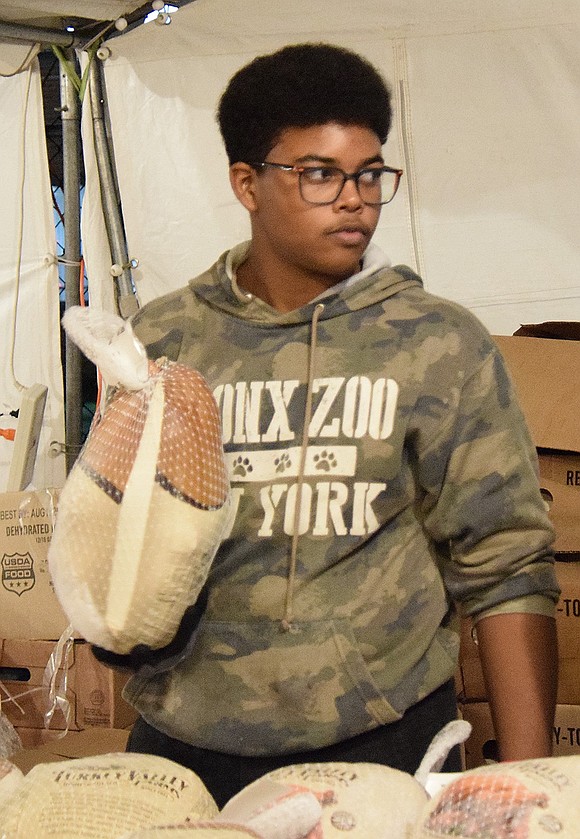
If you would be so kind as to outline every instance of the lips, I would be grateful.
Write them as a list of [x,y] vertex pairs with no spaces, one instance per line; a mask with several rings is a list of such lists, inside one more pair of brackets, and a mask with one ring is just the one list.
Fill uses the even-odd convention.
[[327,234],[332,238],[339,241],[344,244],[350,246],[357,246],[366,242],[370,236],[370,231],[365,225],[353,225],[345,224],[329,230]]

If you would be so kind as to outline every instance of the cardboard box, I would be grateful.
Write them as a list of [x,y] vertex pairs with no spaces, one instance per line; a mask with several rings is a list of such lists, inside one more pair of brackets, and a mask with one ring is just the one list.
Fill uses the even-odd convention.
[[76,683],[76,722],[79,729],[96,728],[94,727],[123,729],[133,724],[138,716],[137,711],[123,699],[121,694],[130,674],[107,667],[96,660],[91,651],[90,644],[75,642],[75,656],[77,672]]
[[[556,611],[559,646],[559,677],[558,700],[562,705],[580,705],[580,423],[577,418],[577,410],[580,406],[580,341],[517,336],[494,336],[506,361],[534,441],[538,449],[541,489],[556,531],[556,572],[562,592]],[[472,633],[471,621],[461,621],[460,661],[456,681],[459,697],[468,702],[485,700],[487,696],[477,646]]]
[[[22,750],[36,750],[42,747],[56,743],[58,739],[68,735],[63,731],[48,730],[43,728],[33,728],[17,727],[16,731],[22,745]],[[75,731],[74,734],[81,733]]]
[[[464,703],[460,707],[461,716],[473,725],[472,732],[465,744],[465,760],[466,770],[489,763],[497,761],[497,747],[490,709],[488,704],[483,702]],[[580,705],[571,705],[559,704],[556,709],[553,742],[555,756],[570,755],[580,755]]]
[[14,492],[0,494],[0,565],[1,575],[0,598],[0,638],[13,639],[58,639],[69,623],[56,598],[48,570],[47,555],[56,517],[58,494],[56,488],[36,491]]
[[[57,670],[57,684],[63,685],[62,694],[70,705],[70,719],[68,727],[72,731],[95,727],[108,728],[125,728],[132,724],[137,717],[136,711],[122,699],[121,692],[128,678],[127,674],[105,667],[94,658],[89,645],[81,641],[75,641],[68,651],[67,666]],[[46,692],[43,688],[47,665],[56,645],[48,641],[22,641],[6,639],[0,642],[0,674],[2,711],[15,728],[44,729],[48,702]],[[57,709],[50,723],[50,729],[61,731],[67,729],[67,720],[61,710]]]
[[550,515],[556,529],[556,552],[580,552],[580,423],[577,418],[580,407],[580,341],[517,336],[493,336],[505,359],[534,442],[538,451],[541,483],[544,494],[550,505]]
[[483,673],[478,651],[476,633],[469,618],[461,619],[459,661],[455,678],[456,692],[460,701],[464,702],[483,701],[487,700],[487,692],[484,680]]
[[10,757],[10,761],[20,768],[22,772],[26,773],[34,766],[38,764],[73,759],[102,754],[108,754],[125,751],[129,734],[129,730],[109,729],[88,729],[76,732],[70,732],[63,737],[57,737],[54,732],[48,732],[37,729],[18,729],[24,747],[15,754]]
[[[568,486],[540,475],[541,493],[548,507],[548,512],[556,530],[556,557],[562,561],[573,560],[580,563],[580,495],[576,486]],[[554,455],[554,461],[558,459],[558,455]]]
[[[555,566],[558,580],[562,590],[561,596],[556,609],[556,619],[559,649],[558,661],[558,702],[567,705],[580,705],[580,562],[557,561]],[[485,700],[487,697],[475,634],[470,620],[465,619],[461,621],[459,667],[458,680],[460,684],[459,695],[464,701]]]

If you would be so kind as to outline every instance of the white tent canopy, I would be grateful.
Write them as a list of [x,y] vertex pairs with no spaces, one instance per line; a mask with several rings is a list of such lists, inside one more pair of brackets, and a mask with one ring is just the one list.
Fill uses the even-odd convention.
[[[580,248],[576,207],[579,191],[580,7],[576,0],[537,0],[476,3],[471,0],[407,0],[403,2],[331,0],[273,2],[269,0],[195,0],[174,14],[170,25],[147,24],[106,42],[111,54],[102,60],[129,257],[140,262],[132,275],[140,304],[181,284],[213,262],[222,251],[249,234],[248,222],[229,189],[226,159],[214,119],[216,101],[232,73],[254,56],[291,42],[324,40],[350,47],[364,54],[384,72],[394,91],[396,122],[386,148],[386,161],[406,170],[402,186],[394,202],[384,209],[375,239],[395,263],[404,262],[420,272],[428,290],[460,302],[475,312],[493,333],[510,334],[522,324],[552,320],[580,320]],[[114,306],[111,260],[101,212],[97,169],[92,150],[92,123],[85,103],[83,131],[87,184],[83,213],[83,239],[92,306]],[[127,4],[109,2],[103,19],[118,16]],[[5,313],[13,305],[7,278],[0,302]],[[11,259],[7,251],[0,273]]]
[[0,0],[0,20],[13,25],[21,24],[31,27],[43,27],[57,31],[62,28],[68,18],[89,25],[112,21],[130,13],[144,4],[133,0]]
[[580,185],[578,100],[580,95],[580,61],[577,50],[580,18],[578,3],[513,2],[478,4],[456,0],[387,4],[382,0],[361,0],[356,6],[336,0],[285,3],[275,10],[268,0],[198,0],[176,14],[171,27],[144,27],[112,42],[105,72],[114,142],[130,255],[140,260],[135,279],[141,302],[181,283],[205,267],[226,247],[248,233],[245,215],[235,204],[227,179],[227,165],[213,116],[217,99],[232,72],[256,54],[296,40],[327,40],[358,49],[383,70],[395,93],[397,122],[387,146],[387,161],[406,170],[403,187],[393,204],[385,209],[375,239],[396,262],[406,262],[422,274],[428,289],[466,304],[496,333],[512,332],[523,322],[573,318],[580,302],[580,263],[576,203]]

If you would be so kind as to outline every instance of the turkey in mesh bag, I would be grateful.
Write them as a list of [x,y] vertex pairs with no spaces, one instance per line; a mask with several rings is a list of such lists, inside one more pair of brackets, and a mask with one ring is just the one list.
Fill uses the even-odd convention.
[[580,755],[571,755],[494,764],[464,772],[432,798],[411,834],[414,839],[443,839],[450,837],[469,839],[549,839],[550,835],[562,839],[576,839],[580,834]]
[[102,755],[36,765],[20,783],[0,813],[0,839],[160,839],[174,835],[199,839],[340,839],[347,833],[353,839],[404,839],[429,798],[421,780],[442,761],[452,746],[466,738],[470,725],[459,721],[447,725],[435,739],[415,777],[379,764],[338,762],[292,765],[267,774],[234,796],[220,812],[203,782],[192,771],[162,757],[132,753]]
[[48,560],[56,594],[74,629],[86,640],[115,654],[125,655],[141,646],[157,651],[171,642],[187,609],[195,603],[207,577],[216,550],[232,525],[232,510],[229,481],[224,459],[218,409],[208,385],[199,372],[166,359],[148,360],[129,323],[112,314],[74,306],[66,312],[62,322],[69,336],[94,363],[113,390],[99,419],[95,422],[62,490]]
[[376,763],[350,762],[328,762],[291,765],[274,770],[246,787],[229,801],[214,820],[238,821],[255,830],[266,839],[342,839],[346,833],[350,839],[408,839],[410,832],[430,798],[426,788],[430,776],[441,768],[451,749],[465,740],[471,731],[471,725],[461,719],[446,724],[433,739],[415,775]]
[[125,835],[120,839],[173,839],[207,839],[267,839],[249,828],[239,825],[218,824],[214,822],[197,822],[185,825],[172,825],[164,827],[145,829]]
[[9,799],[14,795],[20,786],[24,778],[22,771],[8,760],[4,758],[0,757],[0,813]]
[[205,786],[194,772],[167,759],[157,756],[127,753],[110,754],[38,764],[31,769],[0,809],[0,839],[117,839],[139,829],[175,823],[185,824],[202,820],[211,820],[218,812],[215,802]]

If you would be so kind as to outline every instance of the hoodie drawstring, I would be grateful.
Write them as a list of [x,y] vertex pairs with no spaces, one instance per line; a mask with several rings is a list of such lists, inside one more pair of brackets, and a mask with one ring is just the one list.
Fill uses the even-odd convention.
[[293,529],[286,594],[284,616],[281,622],[282,630],[288,632],[292,632],[292,611],[297,559],[297,552],[302,502],[302,490],[304,483],[305,466],[309,437],[309,429],[312,412],[313,385],[317,344],[317,331],[319,318],[324,310],[324,304],[318,303],[314,309],[311,321],[311,332],[307,381],[307,389],[303,425],[303,432],[300,451],[300,458],[298,472],[296,501],[294,514]]

